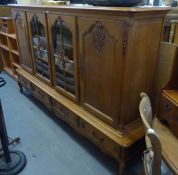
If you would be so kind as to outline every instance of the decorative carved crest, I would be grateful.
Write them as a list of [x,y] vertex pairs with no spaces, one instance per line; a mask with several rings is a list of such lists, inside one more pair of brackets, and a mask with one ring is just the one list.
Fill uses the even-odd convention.
[[32,20],[36,23],[40,22],[39,21],[38,17],[35,13],[32,18]]
[[16,20],[18,25],[21,26],[22,29],[24,26],[24,22],[22,17],[20,13],[18,11],[15,16],[15,20]]
[[56,19],[55,23],[57,27],[61,27],[62,22],[63,24],[63,20],[60,16]]
[[106,31],[105,33],[104,25],[99,21],[97,21],[95,25],[93,31],[94,29],[93,36],[93,40],[94,46],[96,50],[97,53],[100,54],[104,45],[105,40],[106,36]]

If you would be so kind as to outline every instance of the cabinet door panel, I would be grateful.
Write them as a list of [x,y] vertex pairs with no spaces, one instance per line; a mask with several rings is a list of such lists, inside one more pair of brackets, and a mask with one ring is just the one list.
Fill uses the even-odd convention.
[[27,71],[32,72],[33,72],[33,68],[32,63],[31,53],[29,39],[27,24],[26,17],[26,13],[23,11],[15,11],[17,10],[13,11],[14,18],[16,30],[17,38],[19,47],[20,55],[20,60],[22,67],[24,67]]
[[31,11],[32,12],[27,12],[27,18],[29,29],[30,36],[30,40],[32,52],[33,59],[34,65],[34,69],[36,76],[46,83],[47,83],[52,86],[51,66],[51,63],[49,54],[49,50],[47,32],[48,34],[47,29],[46,14],[44,13],[38,13]]
[[116,126],[118,121],[120,104],[121,82],[122,78],[123,54],[123,22],[114,21],[110,20],[101,20],[89,18],[79,18],[80,57],[80,64],[81,72],[80,70],[81,82],[81,93],[82,103],[84,107],[104,121],[112,126]]
[[76,36],[77,35],[76,30],[76,18],[71,16],[60,15],[52,14],[48,14],[47,19],[48,17],[48,25],[49,33],[50,45],[52,57],[53,79],[54,85],[56,90],[75,101],[78,101],[78,76],[77,65],[78,67],[77,58]]

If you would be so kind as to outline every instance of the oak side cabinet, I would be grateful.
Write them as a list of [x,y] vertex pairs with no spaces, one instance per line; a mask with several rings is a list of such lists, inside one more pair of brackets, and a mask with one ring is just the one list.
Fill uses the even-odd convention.
[[21,68],[17,69],[19,79],[18,83],[21,91],[25,88],[32,92],[32,95],[40,101],[57,116],[68,123],[77,132],[88,138],[93,142],[103,151],[117,160],[118,160],[120,168],[120,174],[123,174],[125,164],[139,149],[141,145],[140,139],[144,136],[144,128],[139,116],[138,107],[140,99],[139,94],[143,91],[152,96],[152,88],[157,59],[164,21],[164,17],[170,9],[165,7],[163,8],[156,7],[152,8],[148,7],[123,8],[92,7],[60,6],[39,6],[19,5],[11,5],[13,15],[15,23],[21,58]]

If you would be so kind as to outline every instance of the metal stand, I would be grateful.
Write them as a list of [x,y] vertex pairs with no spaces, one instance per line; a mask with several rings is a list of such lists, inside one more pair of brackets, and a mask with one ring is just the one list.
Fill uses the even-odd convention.
[[[23,170],[26,164],[26,157],[23,152],[17,151],[9,151],[8,144],[9,146],[9,141],[8,139],[6,127],[4,117],[1,102],[0,100],[0,136],[2,147],[3,153],[4,154],[0,155],[0,175],[16,175],[21,171]],[[5,81],[4,82],[3,78],[0,78],[0,87],[2,87],[3,86]],[[14,140],[11,141],[14,143]],[[19,140],[19,138],[16,139]]]
[[6,83],[6,82],[1,76],[0,78],[0,87],[4,86]]
[[[8,145],[10,145],[14,143],[19,143],[20,142],[20,138],[18,137],[14,139],[13,139],[9,137],[8,136],[8,141],[9,139]],[[6,82],[1,76],[0,78],[0,87],[4,86],[6,83]],[[0,152],[1,151],[4,149],[0,148]],[[1,73],[1,72],[0,71],[0,73]]]
[[0,155],[0,175],[17,175],[19,172],[23,170],[26,164],[26,157],[23,152],[17,151],[9,151],[8,145],[9,145],[8,137],[7,136],[7,132],[4,119],[1,102],[0,100],[0,136],[2,145],[3,153],[4,154]]
[[[17,137],[13,139],[8,136],[8,146],[9,146],[15,143],[20,143],[20,139],[21,138]],[[4,150],[3,149],[1,146],[0,151],[0,152]]]

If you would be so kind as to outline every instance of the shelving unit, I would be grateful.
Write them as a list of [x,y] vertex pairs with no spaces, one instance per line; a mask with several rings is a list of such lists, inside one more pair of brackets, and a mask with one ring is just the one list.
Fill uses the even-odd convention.
[[178,62],[178,48],[176,48],[175,53],[174,60],[173,64],[170,78],[166,85],[162,88],[162,92],[161,92],[159,105],[158,114],[158,118],[162,121],[167,122],[167,123],[174,134],[178,137],[178,130],[177,132],[178,122],[178,85],[177,81],[178,73],[178,68],[177,70]]
[[13,19],[10,17],[0,17],[0,27],[1,25],[0,34],[0,46],[2,59],[3,63],[3,67],[4,71],[17,80],[16,69],[20,67],[19,55],[18,48],[14,26]]

